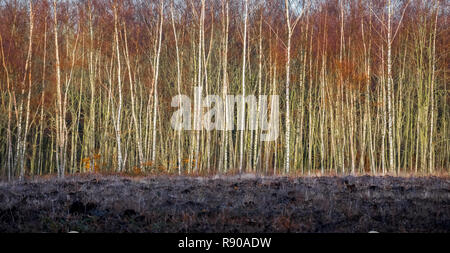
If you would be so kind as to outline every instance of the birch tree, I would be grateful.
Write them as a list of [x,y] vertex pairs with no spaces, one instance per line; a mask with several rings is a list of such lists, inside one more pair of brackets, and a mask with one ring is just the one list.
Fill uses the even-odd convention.
[[154,103],[153,108],[153,119],[152,124],[153,122],[152,147],[152,163],[155,164],[156,160],[156,124],[158,109],[158,81],[159,69],[159,65],[161,50],[162,37],[163,31],[162,32],[163,26],[164,15],[163,9],[164,11],[164,1],[160,0],[160,23],[158,31],[159,31],[158,42],[158,47],[156,57],[156,66],[154,72],[154,85],[153,83],[154,89],[154,95],[153,99]]
[[285,89],[286,109],[286,121],[285,144],[285,169],[286,173],[290,173],[290,74],[291,52],[291,42],[292,34],[296,26],[303,14],[305,10],[305,6],[302,6],[301,12],[291,24],[290,17],[290,0],[285,0],[285,4],[287,31],[287,42],[286,55],[287,53],[286,60],[286,85]]
[[[178,37],[175,24],[174,11],[173,0],[171,2],[170,8],[171,14],[172,25],[174,36],[176,49],[177,69],[177,87],[178,95],[181,96],[181,75],[180,58],[178,42]],[[181,144],[182,134],[181,136],[181,131],[178,131],[178,153],[177,157],[178,163],[178,174],[181,174],[182,169],[181,154],[182,147]],[[181,108],[181,99],[179,102],[179,108]]]
[[113,6],[114,18],[114,37],[116,54],[117,66],[117,83],[118,87],[119,99],[117,113],[114,126],[115,126],[115,131],[117,146],[117,161],[118,165],[117,169],[120,173],[123,169],[123,162],[121,144],[121,125],[122,103],[122,90],[121,67],[120,55],[119,44],[118,19],[117,8],[117,2],[115,2]]
[[246,89],[245,82],[246,77],[245,74],[246,67],[247,43],[247,30],[248,8],[248,0],[244,0],[244,28],[243,41],[242,68],[242,87],[241,85],[242,93],[242,102],[241,115],[240,121],[243,128],[240,134],[240,150],[239,169],[239,173],[242,173],[243,167],[244,148],[245,118],[246,113],[245,112],[245,87]]
[[54,41],[55,45],[56,75],[57,104],[56,123],[56,141],[57,145],[56,160],[58,175],[60,178],[64,178],[65,168],[65,156],[66,158],[65,149],[65,142],[66,144],[65,135],[65,131],[66,127],[65,118],[62,106],[63,102],[63,98],[61,82],[61,76],[59,52],[58,29],[57,4],[57,0],[53,0],[54,18]]

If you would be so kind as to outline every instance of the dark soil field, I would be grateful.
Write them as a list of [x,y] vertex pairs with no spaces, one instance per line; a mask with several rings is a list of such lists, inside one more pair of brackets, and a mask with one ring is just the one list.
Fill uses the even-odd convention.
[[86,232],[361,232],[366,233],[373,230],[380,232],[450,232],[450,182],[449,178],[427,177],[420,178],[404,177],[307,177],[297,178],[241,176],[237,177],[194,178],[190,177],[152,177],[140,178],[92,175],[71,177],[63,180],[49,179],[31,180],[19,183],[0,183],[0,232],[67,232],[71,231]]

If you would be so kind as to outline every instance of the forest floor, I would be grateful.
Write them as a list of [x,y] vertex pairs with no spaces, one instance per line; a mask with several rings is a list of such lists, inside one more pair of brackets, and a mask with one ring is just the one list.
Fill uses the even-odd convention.
[[0,232],[67,232],[71,231],[88,232],[362,232],[366,233],[372,230],[383,232],[450,232],[450,179],[446,177],[382,177],[378,176],[314,177],[289,178],[285,177],[258,177],[250,175],[227,177],[181,177],[160,176],[139,178],[116,176],[85,175],[68,177],[64,180],[52,179],[37,179],[11,183],[0,183]]

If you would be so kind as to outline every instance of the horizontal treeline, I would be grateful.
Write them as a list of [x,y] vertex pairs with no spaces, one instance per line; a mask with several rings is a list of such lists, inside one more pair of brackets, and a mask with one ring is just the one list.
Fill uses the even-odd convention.
[[[450,104],[448,83],[449,59],[449,7],[447,1],[347,0],[316,1],[300,0],[234,0],[144,1],[134,0],[34,1],[0,0],[0,177],[9,179],[53,173],[63,177],[66,173],[89,172],[130,172],[207,174],[245,172],[275,174],[344,173],[448,173],[450,154],[449,124]],[[279,137],[275,141],[262,142],[260,131],[174,131],[170,123],[173,112],[178,109],[171,106],[172,98],[181,93],[193,99],[195,86],[203,86],[203,95],[280,95]],[[243,115],[248,125],[249,116]]]

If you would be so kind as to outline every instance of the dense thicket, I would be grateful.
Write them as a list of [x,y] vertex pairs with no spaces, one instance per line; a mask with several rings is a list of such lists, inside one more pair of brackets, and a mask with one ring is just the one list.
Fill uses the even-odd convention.
[[[0,5],[0,174],[6,178],[52,173],[58,174],[93,171],[199,173],[240,172],[282,173],[395,173],[414,172],[419,173],[448,172],[450,155],[449,122],[450,104],[447,74],[449,70],[449,10],[447,1],[347,0],[318,1],[202,0],[181,1],[97,0],[71,1],[35,1],[1,0]],[[185,94],[192,98],[194,86],[203,86],[203,94],[253,94],[280,94],[280,137],[274,142],[262,142],[258,131],[173,131],[169,120],[176,108],[171,107],[172,96]]]

